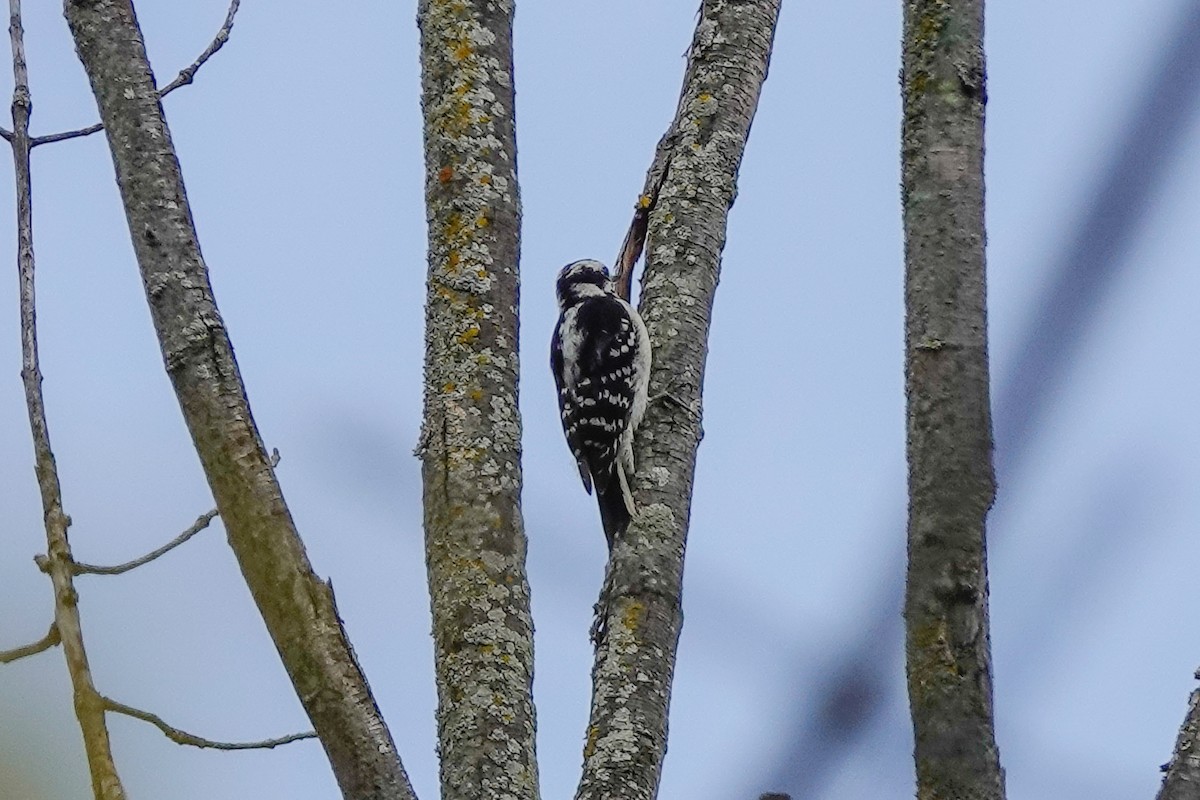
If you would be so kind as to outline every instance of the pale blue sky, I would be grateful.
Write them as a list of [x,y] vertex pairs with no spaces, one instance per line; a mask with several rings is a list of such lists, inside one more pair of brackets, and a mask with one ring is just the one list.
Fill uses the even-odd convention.
[[[714,314],[673,720],[662,798],[751,798],[786,768],[795,729],[836,656],[874,618],[903,570],[902,268],[898,170],[900,2],[851,1],[784,5],[772,66],[744,164]],[[265,441],[284,453],[279,476],[318,573],[331,577],[352,639],[421,798],[437,796],[432,661],[414,445],[419,422],[425,240],[416,12],[412,4],[245,1],[229,46],[165,104],[211,275]],[[1153,795],[1200,663],[1200,630],[1190,623],[1200,515],[1200,391],[1190,359],[1200,338],[1196,260],[1200,142],[1194,123],[1153,198],[1121,271],[1033,432],[1018,474],[1001,474],[990,567],[998,734],[1011,797],[1109,800]],[[519,3],[516,25],[519,167],[524,204],[522,325],[525,507],[535,619],[542,795],[569,797],[579,774],[592,659],[586,633],[605,555],[598,517],[562,441],[545,353],[555,315],[552,276],[567,260],[614,255],[655,145],[673,113],[697,3],[620,0],[602,4]],[[99,136],[34,151],[35,229],[45,394],[78,559],[121,562],[163,543],[212,504],[154,341],[104,140]],[[988,159],[991,342],[997,402],[1039,299],[1186,0],[1015,2],[990,4]],[[81,611],[100,689],[207,737],[251,740],[304,728],[306,723],[218,528],[127,577],[80,579]],[[44,545],[20,382],[10,168],[0,157],[0,249],[11,269],[0,296],[0,648],[41,637],[51,616],[49,585],[30,560]],[[218,754],[177,747],[142,722],[112,719],[117,763],[133,798],[335,798],[337,789],[317,744],[307,742],[267,753]],[[73,800],[90,794],[62,656],[58,650],[0,669],[0,779],[14,796]],[[877,657],[894,675],[886,711],[830,771],[822,800],[913,796],[899,637],[881,637]],[[89,124],[97,115],[57,2],[26,4],[35,134]],[[225,15],[225,0],[142,1],[138,9],[161,84],[202,51]]]

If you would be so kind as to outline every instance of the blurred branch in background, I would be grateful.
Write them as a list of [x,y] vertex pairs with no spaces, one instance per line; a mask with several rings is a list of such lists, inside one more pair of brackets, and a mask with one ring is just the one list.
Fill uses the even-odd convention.
[[[1200,4],[1183,4],[1178,23],[1169,27],[1171,33],[1120,129],[1110,162],[1100,171],[1091,201],[1064,240],[1061,251],[1049,259],[1047,270],[1053,277],[1018,344],[1011,365],[1002,370],[994,415],[997,472],[1003,484],[1016,485],[1035,442],[1033,437],[1094,317],[1107,299],[1138,231],[1200,105]],[[814,692],[815,701],[795,710],[795,727],[781,738],[786,744],[767,784],[784,787],[798,797],[819,797],[838,769],[889,704],[891,693],[899,688],[898,674],[900,573],[892,570],[870,605],[877,610],[861,627],[859,635],[822,672],[828,676]],[[884,522],[882,541],[901,541],[892,522]],[[889,563],[900,564],[902,555],[898,549]]]

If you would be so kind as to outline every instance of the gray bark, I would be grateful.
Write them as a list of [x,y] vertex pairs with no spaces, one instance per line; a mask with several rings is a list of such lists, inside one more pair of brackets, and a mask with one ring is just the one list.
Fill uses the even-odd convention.
[[512,60],[512,2],[476,0],[449,3],[422,0],[418,10],[421,44],[428,241],[424,415],[421,443],[425,537],[434,633],[442,800],[539,797],[532,695],[533,633],[525,568],[526,544],[521,513],[521,426],[518,405],[518,273],[520,209],[517,179]]
[[704,0],[691,48],[678,111],[659,152],[666,152],[665,176],[652,166],[647,193],[662,179],[649,219],[640,308],[652,341],[651,402],[635,442],[636,463],[635,498],[639,513],[612,551],[593,670],[593,693],[578,800],[649,800],[657,795],[666,748],[669,698],[679,634],[682,626],[681,583],[696,454],[701,436],[701,399],[712,305],[725,241],[728,210],[735,199],[737,175],[769,60],[781,0]]
[[[1200,800],[1200,688],[1190,694],[1188,711],[1183,724],[1179,732],[1171,760],[1165,767],[1164,781],[1157,796],[1157,800]],[[1200,680],[1200,670],[1196,677]]]
[[65,12],[81,62],[90,80],[110,147],[135,252],[165,364],[239,565],[298,695],[321,740],[345,798],[408,800],[414,794],[337,615],[331,587],[314,575],[253,419],[227,331],[219,314],[199,246],[178,163],[130,0],[65,0]]
[[994,498],[987,342],[983,163],[985,92],[982,0],[906,0],[904,8],[902,174],[906,269],[906,374],[909,507],[908,538],[908,577],[905,609],[908,688],[914,731],[918,797],[924,800],[998,799],[1004,797],[1003,775],[994,736],[984,521]]

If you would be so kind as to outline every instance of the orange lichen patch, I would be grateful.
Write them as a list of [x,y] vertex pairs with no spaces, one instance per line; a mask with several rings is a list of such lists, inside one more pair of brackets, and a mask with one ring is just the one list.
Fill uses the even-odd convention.
[[490,223],[486,215],[481,213],[475,220],[475,225],[479,228],[486,228]]
[[477,325],[473,325],[457,337],[458,344],[468,345],[474,341],[479,335],[480,329]]
[[461,234],[464,228],[461,216],[457,213],[451,213],[446,221],[444,230],[446,241],[452,241],[458,238]]
[[474,52],[469,42],[465,39],[461,39],[454,43],[452,50],[452,57],[457,61],[463,61],[470,57]]
[[[464,134],[470,127],[473,120],[473,109],[471,103],[460,99],[444,116],[441,121],[441,129],[453,136]],[[461,96],[469,89],[465,87],[461,87],[455,92]]]
[[588,727],[587,737],[584,750],[584,754],[585,758],[590,758],[595,752],[600,731],[598,726],[593,725]]
[[438,171],[437,178],[440,183],[445,184],[449,182],[453,179],[454,172],[452,167],[448,166],[444,166]]
[[[434,290],[437,296],[448,303],[454,305],[462,302],[461,295],[458,291],[443,284],[437,283]],[[457,257],[452,260],[456,265],[458,261]]]
[[638,205],[642,208],[648,208],[651,204],[652,201],[649,195],[641,195],[638,201]]
[[485,269],[479,269],[476,274],[480,278],[485,278],[487,277],[487,273]]
[[644,604],[634,601],[629,603],[622,615],[622,623],[627,630],[633,631],[638,627],[644,608]]
[[480,176],[478,182],[482,185],[491,185],[493,181],[491,174],[484,174]]
[[455,391],[457,387],[454,382],[446,382],[443,387],[443,393],[451,393]]
[[482,389],[476,388],[469,391],[468,395],[472,401],[478,401],[483,398],[483,394]]
[[461,256],[458,250],[450,250],[447,257],[446,269],[451,272],[456,272],[460,266]]

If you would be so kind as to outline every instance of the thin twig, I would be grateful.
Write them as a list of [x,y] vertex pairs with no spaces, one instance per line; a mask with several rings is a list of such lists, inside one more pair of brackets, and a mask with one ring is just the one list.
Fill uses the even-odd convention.
[[[193,63],[179,72],[175,79],[158,91],[160,99],[177,89],[193,82],[196,72],[218,51],[225,45],[229,38],[236,14],[240,6],[240,0],[231,0],[224,23],[208,46]],[[84,128],[42,136],[34,137],[29,141],[31,147],[88,136],[103,130],[103,123],[95,123]],[[0,127],[0,137],[10,140],[11,134]]]
[[61,638],[56,624],[52,622],[48,632],[42,639],[30,644],[9,650],[0,651],[0,663],[10,663],[25,657],[45,651],[61,643]]
[[195,535],[209,526],[213,519],[218,516],[218,511],[214,508],[198,517],[194,523],[171,541],[139,558],[114,566],[101,566],[78,562],[73,563],[72,568],[75,575],[87,574],[104,575],[118,575],[129,571],[152,561],[158,558],[187,541]]
[[311,731],[287,735],[282,737],[251,742],[221,742],[200,737],[169,725],[156,714],[135,708],[106,697],[101,698],[105,710],[135,718],[155,726],[169,739],[177,744],[225,751],[259,749],[268,749],[298,741],[316,738],[316,733]]
[[192,83],[195,74],[213,55],[223,47],[228,40],[234,23],[234,19],[240,5],[240,0],[232,0],[222,26],[208,46],[193,63],[181,71],[173,81],[159,90],[159,97],[164,97],[176,89],[188,84]]
[[22,377],[35,457],[35,470],[42,503],[47,546],[45,568],[55,590],[55,628],[60,637],[72,685],[74,706],[84,742],[95,800],[124,800],[125,795],[113,758],[105,718],[93,681],[84,644],[71,567],[72,559],[68,535],[70,520],[64,510],[59,476],[49,437],[37,343],[36,308],[29,125],[32,105],[24,47],[20,0],[9,0],[11,42],[14,88],[12,105],[13,135],[11,140],[16,191],[20,325],[22,352]]
[[[87,574],[106,575],[119,575],[153,561],[184,543],[201,531],[207,528],[219,514],[218,509],[213,508],[198,517],[196,521],[171,541],[139,558],[114,566],[99,566],[75,561],[72,566],[75,575]],[[279,449],[273,449],[271,460],[272,467],[277,466],[280,460]]]
[[614,282],[617,295],[626,300],[630,301],[633,270],[643,251],[648,229],[650,215],[654,209],[660,192],[669,171],[670,156],[677,136],[673,127],[658,143],[652,164],[648,171],[644,188],[636,203],[634,215],[616,260]]

